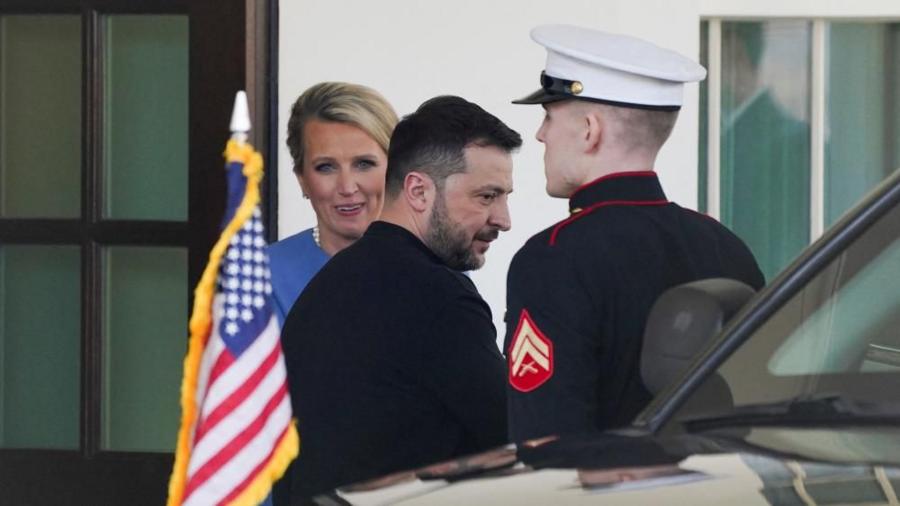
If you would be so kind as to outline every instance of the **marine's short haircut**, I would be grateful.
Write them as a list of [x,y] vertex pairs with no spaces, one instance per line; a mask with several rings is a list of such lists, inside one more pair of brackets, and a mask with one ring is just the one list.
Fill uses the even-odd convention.
[[464,149],[469,146],[496,147],[510,154],[522,145],[521,136],[498,119],[477,105],[455,96],[439,96],[426,101],[413,113],[406,116],[397,124],[390,141],[386,179],[386,192],[389,197],[396,197],[402,188],[405,177],[413,170],[427,174],[441,191],[448,176],[465,171]]
[[618,124],[616,140],[624,149],[631,151],[637,150],[655,152],[659,150],[669,137],[675,125],[679,111],[670,111],[639,109],[597,104],[606,114],[613,117]]

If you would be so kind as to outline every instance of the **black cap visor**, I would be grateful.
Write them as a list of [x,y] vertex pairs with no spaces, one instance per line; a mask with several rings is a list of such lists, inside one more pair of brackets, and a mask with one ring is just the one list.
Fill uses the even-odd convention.
[[[512,101],[515,104],[540,104],[558,101],[567,99],[576,98],[572,91],[572,86],[575,81],[560,79],[551,76],[542,71],[540,78],[542,88],[521,99]],[[581,86],[579,82],[577,86]]]
[[554,93],[542,88],[522,98],[512,101],[513,104],[541,104],[575,98],[569,95]]

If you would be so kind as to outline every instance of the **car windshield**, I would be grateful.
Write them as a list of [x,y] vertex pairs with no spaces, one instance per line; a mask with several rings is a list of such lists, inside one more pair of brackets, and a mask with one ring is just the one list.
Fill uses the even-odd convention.
[[900,209],[896,206],[853,242],[764,323],[694,392],[677,417],[680,421],[763,413],[770,406],[772,413],[815,414],[819,416],[873,414],[884,417],[886,413],[900,416],[897,409],[900,399]]

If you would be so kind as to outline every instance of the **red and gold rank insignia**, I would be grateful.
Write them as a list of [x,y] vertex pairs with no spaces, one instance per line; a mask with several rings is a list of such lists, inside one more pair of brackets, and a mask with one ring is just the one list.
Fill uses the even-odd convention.
[[539,329],[527,311],[523,308],[512,342],[508,351],[508,360],[509,382],[512,387],[522,392],[528,392],[537,388],[548,380],[553,374],[553,344]]

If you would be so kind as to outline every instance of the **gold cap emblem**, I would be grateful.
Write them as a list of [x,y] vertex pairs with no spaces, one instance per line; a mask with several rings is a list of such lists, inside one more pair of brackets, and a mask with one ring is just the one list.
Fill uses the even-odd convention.
[[570,92],[576,95],[581,93],[583,90],[583,85],[579,81],[576,81],[572,82],[569,88],[570,88]]

